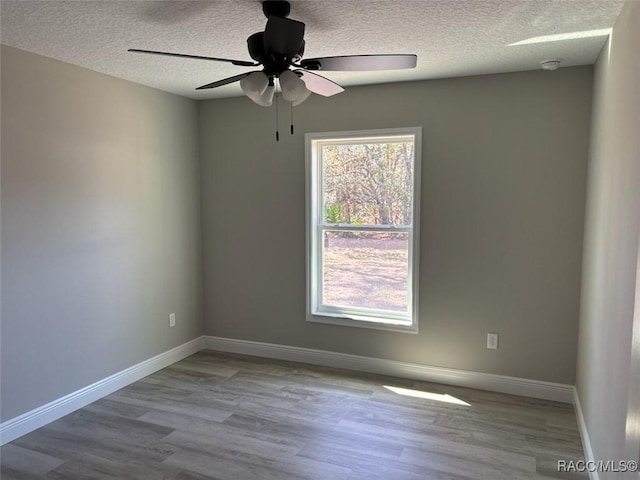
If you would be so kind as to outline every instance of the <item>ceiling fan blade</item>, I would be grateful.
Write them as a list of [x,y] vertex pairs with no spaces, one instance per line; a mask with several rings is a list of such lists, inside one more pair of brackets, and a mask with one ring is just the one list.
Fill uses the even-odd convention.
[[293,58],[299,51],[303,41],[305,27],[304,23],[294,20],[271,15],[268,19],[264,34],[264,44],[265,52],[275,57],[276,60],[281,60],[277,57],[283,57],[287,59]]
[[240,80],[254,72],[248,72],[250,73],[245,73],[230,77],[214,82],[201,86],[196,88],[196,90],[201,90],[214,88],[226,85]]
[[363,55],[343,56],[325,57],[306,59],[302,60],[300,64],[303,68],[311,70],[334,71],[365,71],[388,70],[415,68],[417,63],[417,56],[412,54],[391,54],[387,55]]
[[129,53],[130,52],[159,55],[193,59],[206,60],[224,62],[231,63],[238,66],[256,66],[261,64],[247,61],[220,58],[203,56],[192,55],[157,51],[146,50],[136,49],[128,49]]
[[294,70],[294,73],[300,74],[303,81],[305,82],[307,89],[314,93],[327,97],[335,95],[344,91],[344,88],[332,81],[324,77],[305,70]]

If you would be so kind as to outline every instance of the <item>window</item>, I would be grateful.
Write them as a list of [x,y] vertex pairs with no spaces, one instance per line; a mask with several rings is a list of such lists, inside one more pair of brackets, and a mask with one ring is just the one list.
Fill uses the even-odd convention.
[[306,134],[307,193],[307,321],[413,332],[417,332],[419,203],[419,171],[421,155],[421,128],[403,128],[389,130],[312,134]]

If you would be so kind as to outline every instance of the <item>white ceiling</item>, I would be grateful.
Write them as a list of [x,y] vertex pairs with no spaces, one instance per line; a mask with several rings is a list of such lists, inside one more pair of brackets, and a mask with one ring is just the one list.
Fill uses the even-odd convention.
[[[322,73],[343,86],[461,76],[537,69],[542,59],[561,58],[563,66],[593,64],[606,39],[605,35],[518,45],[512,44],[536,37],[606,29],[612,27],[624,0],[343,0],[292,0],[290,17],[306,23],[306,58],[337,55],[396,53],[414,53],[418,55],[417,69],[388,72]],[[257,0],[216,1],[170,0],[161,1],[101,0],[86,1],[2,0],[0,4],[1,27],[0,40],[5,44],[142,84],[196,99],[241,95],[238,84],[197,92],[194,87],[251,70],[223,63],[128,53],[127,48],[149,49],[244,60],[251,60],[246,49],[246,37],[265,28],[266,19]]]

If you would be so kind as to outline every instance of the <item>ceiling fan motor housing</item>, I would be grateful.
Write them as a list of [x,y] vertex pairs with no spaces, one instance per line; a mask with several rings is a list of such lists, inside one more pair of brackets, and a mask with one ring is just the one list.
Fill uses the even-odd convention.
[[252,59],[260,63],[264,63],[266,59],[264,48],[264,32],[257,32],[248,37],[247,41],[248,51]]
[[264,32],[256,32],[247,39],[248,52],[252,59],[264,65],[266,74],[278,74],[288,69],[291,63],[298,63],[302,58],[305,48],[305,41],[303,40],[296,54],[290,59],[281,60],[272,58],[266,54],[264,44]]

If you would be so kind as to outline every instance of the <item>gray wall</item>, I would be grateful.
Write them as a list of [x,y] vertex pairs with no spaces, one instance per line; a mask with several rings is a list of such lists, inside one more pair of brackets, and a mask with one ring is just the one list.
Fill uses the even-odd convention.
[[[609,41],[602,51],[595,68],[593,121],[591,138],[584,259],[584,267],[579,342],[577,389],[594,454],[596,459],[638,459],[639,429],[630,429],[625,440],[626,420],[640,421],[640,391],[629,392],[629,384],[637,385],[640,360],[640,342],[632,343],[635,295],[640,302],[640,284],[637,285],[640,218],[640,65],[637,48],[640,44],[640,3],[632,1],[624,5]],[[601,478],[619,478],[614,474],[601,474]],[[640,322],[640,315],[636,315],[636,323]]]
[[[202,334],[197,118],[197,105],[193,101],[15,49],[2,46],[2,88],[1,242],[2,266],[1,350],[2,374],[1,417],[4,421],[58,398]],[[178,326],[169,330],[167,315],[176,312]]]
[[[354,88],[328,100],[313,96],[295,110],[296,135],[288,135],[289,108],[280,108],[281,142],[275,143],[275,110],[258,107],[245,97],[215,100],[199,103],[201,167],[205,334],[304,347],[564,383],[574,384],[581,267],[584,207],[591,101],[592,67],[578,67],[550,73],[542,71]],[[423,126],[420,295],[420,335],[305,323],[305,249],[304,132]],[[500,332],[500,350],[486,350],[486,332]]]

